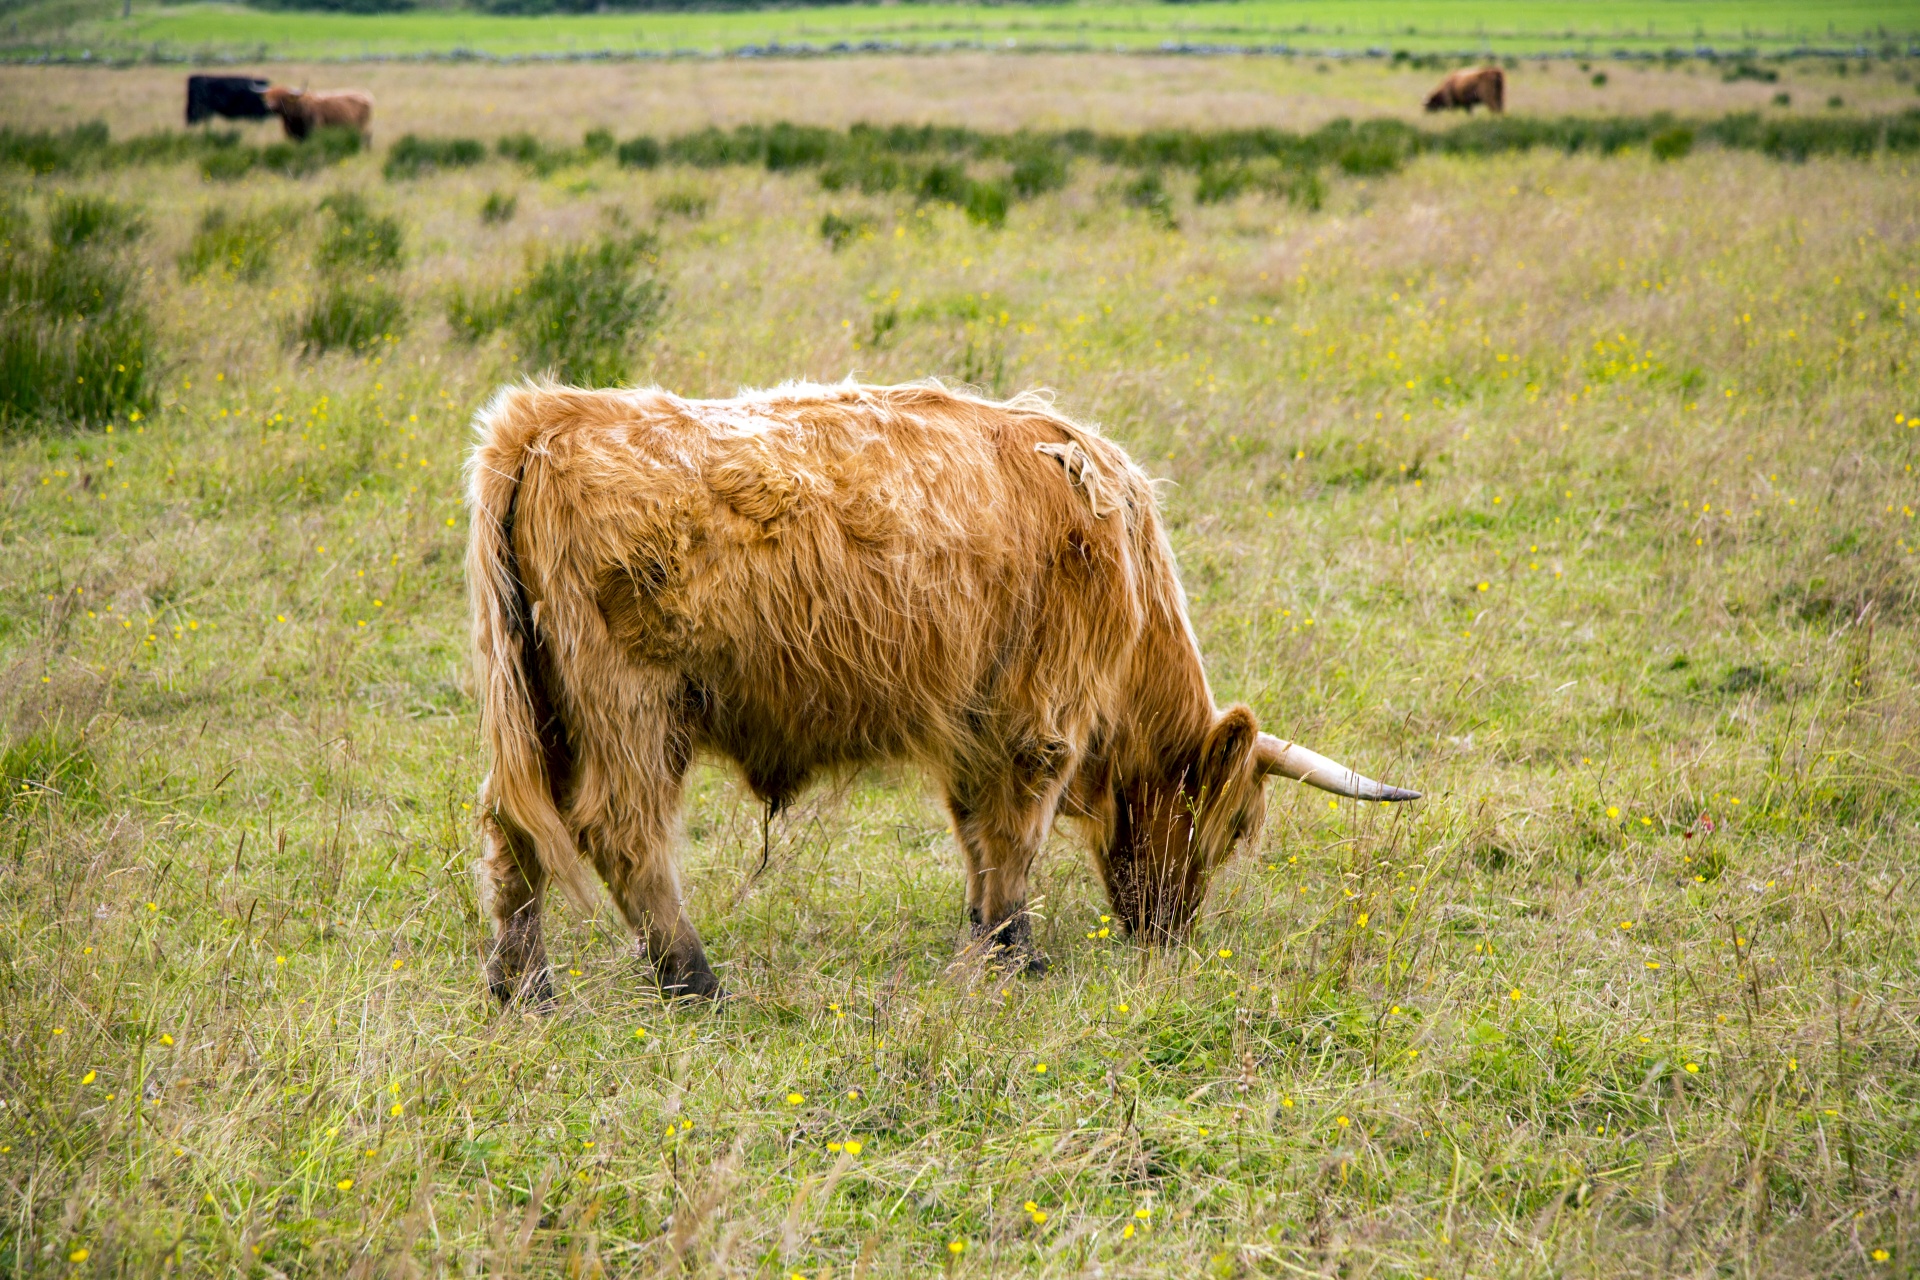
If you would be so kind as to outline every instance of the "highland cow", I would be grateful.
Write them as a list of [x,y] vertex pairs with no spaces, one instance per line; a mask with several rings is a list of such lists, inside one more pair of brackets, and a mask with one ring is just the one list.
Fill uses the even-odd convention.
[[1272,773],[1369,801],[1417,798],[1261,731],[1248,707],[1215,708],[1149,478],[1114,444],[1030,394],[999,404],[932,385],[792,385],[722,401],[689,401],[658,390],[589,391],[543,384],[507,387],[480,414],[468,473],[471,528],[467,562],[482,726],[493,766],[480,791],[482,900],[496,932],[487,977],[501,1001],[552,1002],[539,910],[548,880],[590,909],[596,871],[671,995],[717,996],[720,988],[683,904],[675,853],[686,772],[700,752],[733,761],[771,815],[819,775],[892,759],[916,762],[942,791],[964,864],[971,936],[1000,962],[1041,969],[1025,907],[1030,865],[1058,815],[1085,831],[1116,916],[1134,934],[1161,941],[1184,934],[1217,867],[1264,822],[1264,778]]
[[1475,105],[1485,105],[1493,114],[1502,114],[1504,110],[1504,73],[1499,67],[1487,67],[1475,70],[1462,70],[1450,73],[1424,103],[1428,113],[1457,108],[1471,112]]
[[273,85],[261,94],[267,110],[281,118],[285,134],[289,139],[304,140],[315,129],[331,126],[350,128],[361,135],[363,141],[369,138],[373,100],[368,94],[355,90],[316,92]]

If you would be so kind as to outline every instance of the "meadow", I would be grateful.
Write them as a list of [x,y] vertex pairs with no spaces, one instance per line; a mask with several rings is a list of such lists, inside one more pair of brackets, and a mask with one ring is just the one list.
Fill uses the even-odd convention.
[[988,45],[998,48],[1148,50],[1167,45],[1287,47],[1307,53],[1357,53],[1388,48],[1419,54],[1692,55],[1704,46],[1731,55],[1804,50],[1906,50],[1920,31],[1911,6],[1882,0],[1848,0],[1813,8],[1780,0],[1645,0],[1601,6],[1516,0],[1407,3],[1403,0],[1202,0],[1198,3],[894,4],[839,4],[765,8],[708,7],[666,12],[540,12],[580,6],[525,0],[460,9],[433,3],[410,11],[360,14],[205,3],[141,5],[126,15],[114,0],[44,0],[20,4],[0,47],[112,58],[340,58],[474,54],[505,56],[594,53],[707,55],[777,45],[820,47],[874,43],[901,48]]
[[[151,134],[177,110],[178,77],[156,70],[0,69],[0,107],[15,130],[107,122],[41,171],[4,147],[0,306],[0,1270],[9,1275],[788,1275],[1905,1276],[1920,1268],[1920,564],[1919,222],[1913,156],[1883,121],[1860,153],[1772,153],[1726,122],[1759,111],[1850,138],[1860,100],[1908,106],[1915,67],[1899,59],[1753,84],[1710,66],[1644,72],[1672,119],[1589,106],[1526,127],[1613,130],[1621,145],[1454,148],[1401,139],[1388,154],[1321,143],[1325,109],[1275,108],[1286,147],[1201,164],[1225,92],[1260,98],[1244,62],[1182,63],[1132,115],[1075,114],[1069,91],[1041,84],[968,109],[968,70],[1035,63],[927,58],[685,66],[681,102],[600,115],[581,68],[433,67],[443,99],[384,97],[374,148],[278,161],[259,130],[228,141]],[[480,755],[465,652],[461,468],[472,413],[499,384],[551,367],[709,396],[790,378],[952,379],[998,395],[1043,385],[1156,474],[1216,697],[1423,800],[1388,810],[1273,783],[1267,828],[1220,877],[1187,944],[1151,951],[1116,933],[1084,854],[1063,830],[1037,868],[1036,934],[1052,973],[1011,981],[963,961],[960,876],[942,811],[911,771],[876,770],[824,784],[775,822],[764,867],[759,806],[725,768],[698,770],[684,848],[692,911],[732,998],[717,1006],[663,1005],[620,928],[549,905],[559,1007],[547,1018],[494,1007],[470,876]],[[875,155],[861,121],[1006,129],[952,158],[901,150],[891,182],[834,165]],[[807,164],[774,147],[698,153],[702,127],[785,122],[836,130]],[[1047,147],[1045,174],[1022,187],[1020,139],[1084,125],[1115,144]],[[872,114],[871,84],[903,102],[915,75],[938,89],[925,113]],[[1386,96],[1384,67],[1341,69],[1343,93]],[[748,108],[770,77],[809,112]],[[1177,131],[1158,161],[1126,134]],[[1286,90],[1305,102],[1322,82],[1306,63]]]

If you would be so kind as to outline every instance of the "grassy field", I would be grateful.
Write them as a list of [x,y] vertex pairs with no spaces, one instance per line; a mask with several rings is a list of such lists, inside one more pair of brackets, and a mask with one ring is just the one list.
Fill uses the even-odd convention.
[[910,47],[961,42],[1003,46],[1153,50],[1165,43],[1286,46],[1310,53],[1392,48],[1417,53],[1661,53],[1707,46],[1728,52],[1903,47],[1920,32],[1911,4],[1861,0],[1810,8],[1777,0],[1652,0],[1604,5],[1486,0],[1456,3],[1367,0],[1246,0],[1173,4],[1084,3],[992,6],[953,4],[847,5],[750,11],[512,17],[438,8],[384,15],[278,12],[215,4],[144,6],[122,21],[118,5],[87,6],[61,0],[27,22],[27,45],[75,53],[308,58],[471,51],[502,55],[601,51],[712,54],[772,43],[824,46],[875,41]]
[[[4,180],[6,323],[58,347],[83,313],[146,345],[93,422],[14,412],[0,441],[0,1272],[10,1275],[833,1274],[1908,1276],[1920,1269],[1920,783],[1920,482],[1920,221],[1911,156],[1784,163],[1750,151],[1418,157],[1371,177],[1330,168],[1319,205],[1260,192],[1200,204],[1194,175],[1078,162],[994,226],[938,198],[824,190],[814,169],[623,167],[584,144],[555,166],[504,159],[387,181],[382,148],[297,180],[265,171],[211,184],[192,160]],[[1044,384],[1166,480],[1166,511],[1217,696],[1250,701],[1267,725],[1428,797],[1390,812],[1275,783],[1268,829],[1219,880],[1188,946],[1151,953],[1113,934],[1084,855],[1063,836],[1038,870],[1049,977],[1005,983],[956,963],[962,895],[944,817],[911,773],[868,773],[819,789],[776,824],[764,874],[757,806],[724,769],[699,772],[685,844],[693,913],[734,999],[719,1008],[663,1007],[619,930],[553,908],[558,1013],[500,1015],[485,992],[470,865],[479,753],[464,654],[460,464],[474,407],[534,363],[512,290],[541,296],[567,246],[628,245],[629,376],[704,396],[793,377],[954,378],[1002,393]],[[551,140],[704,124],[592,112],[577,70],[438,69],[464,109],[438,131],[501,135],[537,121],[528,94],[556,102]],[[58,126],[104,112],[116,136],[143,131],[171,75],[11,69],[0,76],[9,123]],[[870,115],[851,67],[910,79],[921,59],[818,64],[813,120]],[[720,124],[764,69],[721,62],[688,83]],[[1206,80],[1168,81],[1156,122],[1217,123]],[[1671,72],[1703,115],[1743,84]],[[1068,92],[1039,89],[990,110],[1073,113]],[[934,65],[945,111],[966,114],[959,62]],[[1879,67],[1874,92],[1910,92],[1906,66]],[[53,378],[46,404],[95,403]]]
[[[596,127],[660,134],[782,120],[841,128],[863,121],[951,124],[992,130],[1088,128],[1115,132],[1170,128],[1274,127],[1308,131],[1338,118],[1393,117],[1431,127],[1452,122],[1423,115],[1420,105],[1439,77],[1433,70],[1373,61],[1333,62],[1265,57],[1150,58],[1128,55],[947,53],[832,59],[766,59],[653,63],[516,64],[480,71],[454,64],[290,63],[271,67],[274,78],[315,88],[359,87],[375,97],[374,132],[383,143],[411,131],[426,135],[527,132],[569,144]],[[1697,60],[1671,66],[1562,62],[1529,65],[1508,75],[1508,102],[1516,114],[1600,116],[1660,111],[1703,116],[1753,110],[1771,118],[1830,117],[1836,97],[1850,110],[1883,115],[1920,105],[1920,64],[1910,59],[1863,63],[1820,59],[1754,67],[1760,78]],[[117,135],[180,125],[185,79],[176,67],[0,67],[0,116],[10,123],[67,128],[98,118],[110,121]],[[278,121],[233,123],[251,142],[279,136]]]

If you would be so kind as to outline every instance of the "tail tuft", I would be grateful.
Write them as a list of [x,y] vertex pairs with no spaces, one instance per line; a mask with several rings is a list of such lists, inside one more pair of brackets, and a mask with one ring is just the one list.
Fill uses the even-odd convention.
[[472,637],[483,734],[493,762],[485,793],[496,822],[531,841],[540,863],[582,914],[596,914],[601,898],[558,807],[571,763],[564,725],[548,697],[537,649],[539,644],[514,543],[516,507],[526,469],[538,463],[541,389],[525,384],[504,388],[475,418],[478,441],[468,462],[469,539],[467,565]]

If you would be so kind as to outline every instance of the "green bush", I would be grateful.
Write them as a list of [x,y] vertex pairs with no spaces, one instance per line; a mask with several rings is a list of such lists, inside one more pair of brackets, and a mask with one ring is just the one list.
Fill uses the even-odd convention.
[[457,283],[450,292],[448,302],[448,319],[456,337],[469,343],[476,343],[506,325],[512,317],[515,295],[511,292],[498,292],[471,290]]
[[315,131],[302,141],[280,141],[258,149],[235,146],[219,148],[208,152],[201,160],[202,174],[211,181],[233,181],[246,176],[256,168],[291,177],[306,177],[356,155],[362,149],[363,139],[356,130],[343,126],[327,126]]
[[407,319],[404,301],[390,286],[372,281],[352,281],[336,278],[324,280],[292,331],[291,338],[311,354],[339,348],[362,351],[397,339],[405,330]]
[[153,408],[154,330],[134,287],[140,277],[120,251],[142,232],[140,220],[124,207],[88,197],[55,200],[48,211],[46,236],[36,236],[24,212],[13,206],[6,211],[7,233],[0,245],[0,425],[96,424]]
[[303,141],[285,141],[269,145],[260,151],[260,166],[268,170],[287,176],[301,177],[310,175],[354,156],[362,149],[364,140],[359,132],[347,126],[326,126],[314,131]]
[[571,149],[563,147],[551,147],[529,132],[519,132],[503,136],[496,141],[495,148],[500,157],[516,162],[538,176],[546,176],[575,161],[576,157]]
[[656,216],[663,217],[673,216],[696,220],[704,218],[709,210],[711,202],[710,197],[704,192],[683,188],[663,192],[654,199],[653,206]]
[[628,167],[650,169],[658,166],[662,158],[662,148],[658,140],[650,136],[641,135],[620,143],[616,151],[616,157],[619,164]]
[[646,234],[610,235],[593,244],[560,247],[530,261],[518,283],[508,291],[476,295],[458,289],[449,301],[449,319],[457,334],[474,342],[503,327],[512,334],[520,361],[561,380],[590,386],[624,380],[634,351],[652,329],[664,307],[665,288],[654,276],[656,241]]
[[1245,165],[1202,169],[1196,180],[1194,197],[1197,204],[1210,204],[1227,202],[1239,197],[1252,183],[1252,175]]
[[278,247],[303,219],[300,209],[288,207],[237,216],[221,205],[207,208],[187,249],[180,256],[179,265],[182,276],[191,280],[217,270],[224,278],[252,283],[264,278],[276,259]]
[[70,250],[89,243],[100,245],[127,243],[144,233],[144,223],[135,210],[108,197],[83,196],[57,198],[48,213],[48,238],[56,248]]
[[383,166],[383,176],[389,180],[413,179],[444,169],[472,167],[483,162],[487,154],[485,144],[473,138],[424,138],[407,133],[397,140],[390,149]]
[[1170,230],[1178,226],[1173,211],[1172,199],[1159,170],[1147,170],[1122,189],[1122,198],[1127,205],[1151,213],[1163,227]]
[[1068,158],[1055,148],[1042,141],[1024,139],[1013,148],[1008,182],[1012,195],[1018,199],[1030,199],[1065,186],[1069,175]]
[[209,153],[201,161],[202,174],[208,181],[221,182],[237,181],[250,173],[257,164],[259,154],[256,149],[235,147]]
[[920,199],[960,205],[965,203],[971,185],[965,166],[955,162],[936,162],[923,170],[918,181],[916,193]]
[[826,240],[832,250],[838,251],[854,240],[870,233],[874,225],[874,218],[864,214],[845,215],[829,212],[822,217],[819,228],[822,238]]
[[104,122],[94,121],[57,131],[41,130],[18,130],[0,125],[0,165],[46,174],[114,168],[132,164],[168,163],[236,148],[240,137],[238,131],[159,131],[114,143]]
[[1009,207],[1009,198],[1006,186],[998,182],[972,181],[968,187],[963,208],[969,220],[977,225],[998,228],[1004,225]]
[[317,207],[327,218],[327,227],[314,254],[315,267],[323,271],[384,271],[396,269],[402,264],[404,253],[404,233],[397,217],[373,214],[363,196],[353,192],[337,192],[322,199]]
[[1657,159],[1664,162],[1679,159],[1690,153],[1694,143],[1694,132],[1685,126],[1675,126],[1654,135],[1649,144],[1651,152]]
[[103,121],[92,121],[57,132],[48,130],[17,130],[10,126],[0,127],[0,163],[41,174],[66,172],[101,163],[110,150],[109,130]]
[[480,210],[480,219],[484,224],[495,225],[507,223],[512,220],[517,211],[517,195],[495,191],[488,195]]
[[1388,138],[1369,138],[1356,141],[1341,149],[1336,160],[1343,171],[1353,176],[1375,176],[1390,173],[1398,169],[1402,162],[1401,148]]
[[1327,190],[1324,178],[1314,170],[1288,172],[1269,188],[1276,194],[1309,211],[1318,211],[1324,206]]

